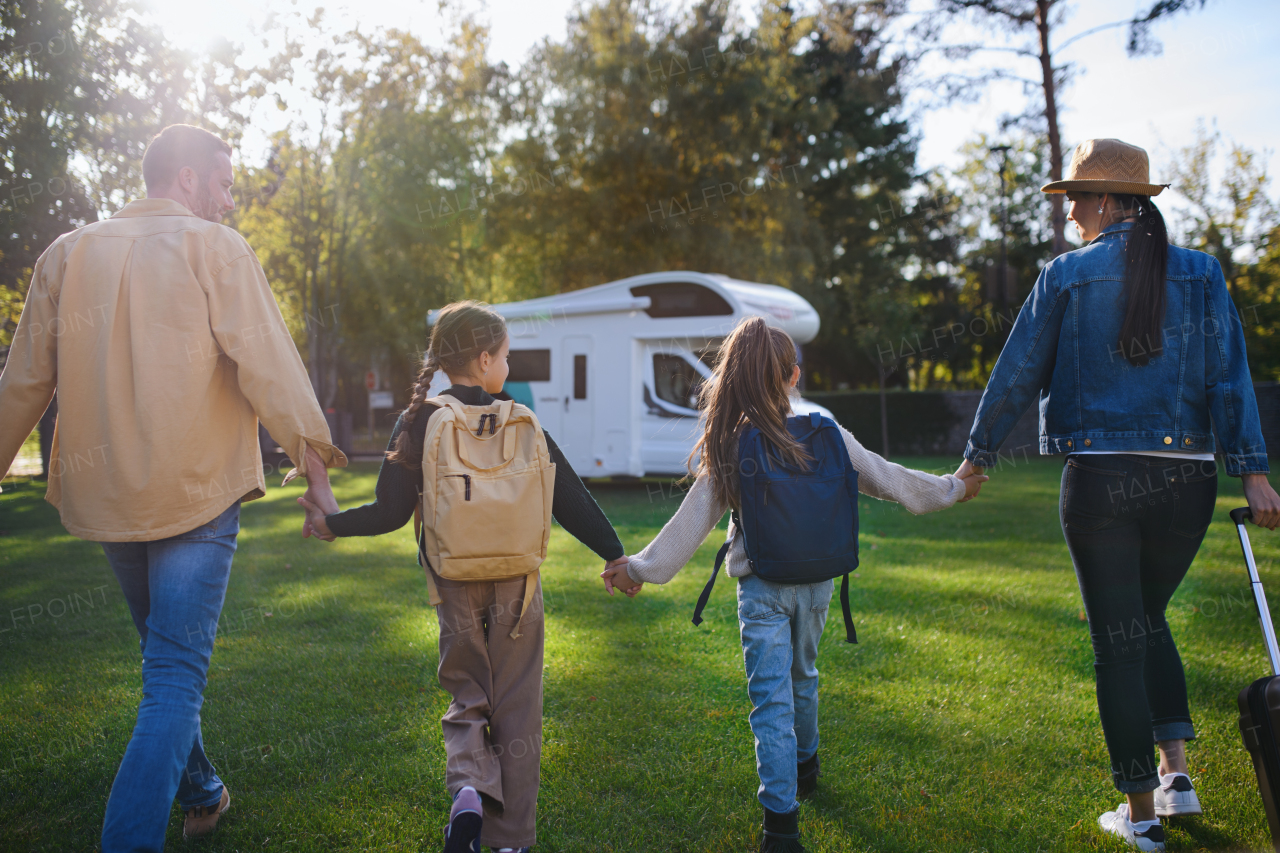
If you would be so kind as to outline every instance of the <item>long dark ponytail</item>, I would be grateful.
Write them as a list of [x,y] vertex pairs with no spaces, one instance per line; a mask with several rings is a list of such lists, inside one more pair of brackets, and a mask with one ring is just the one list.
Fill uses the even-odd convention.
[[1118,343],[1121,354],[1134,366],[1146,366],[1152,357],[1161,355],[1163,351],[1163,327],[1166,308],[1168,236],[1164,218],[1149,196],[1116,194],[1111,197],[1118,203],[1124,218],[1137,217],[1130,231],[1126,248],[1126,307]]
[[436,372],[442,369],[447,373],[459,373],[483,352],[497,353],[508,335],[504,318],[491,308],[475,301],[469,300],[448,304],[437,313],[423,363],[414,384],[410,403],[401,416],[402,422],[394,448],[386,454],[387,461],[418,469],[422,464],[422,443],[410,440],[410,428],[427,396],[429,385]]
[[747,422],[760,430],[766,441],[787,464],[799,467],[811,459],[804,447],[787,432],[786,421],[791,407],[790,382],[796,363],[796,350],[792,339],[782,330],[771,327],[759,316],[740,321],[722,344],[712,378],[703,384],[699,399],[704,413],[704,430],[688,460],[691,474],[706,475],[717,498],[724,505],[739,508],[738,435]]

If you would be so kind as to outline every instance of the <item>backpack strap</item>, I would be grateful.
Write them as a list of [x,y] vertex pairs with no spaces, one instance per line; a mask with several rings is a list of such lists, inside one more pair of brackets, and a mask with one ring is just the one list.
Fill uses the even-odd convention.
[[853,644],[857,644],[856,631],[853,624],[849,600],[849,576],[847,572],[843,577],[840,592],[840,598],[846,634],[846,642]]
[[509,635],[510,639],[516,639],[522,636],[519,632],[520,625],[531,604],[533,596],[536,590],[540,574],[540,570],[536,570],[525,577],[525,592],[521,612],[514,627]]
[[727,539],[717,553],[711,576],[698,599],[692,621],[695,626],[700,625],[703,620],[701,615],[708,601],[716,580],[718,572],[726,557],[731,541]]
[[[701,614],[709,600],[719,569],[725,561],[731,542],[727,537],[726,540],[718,551],[715,560],[711,576],[700,595],[695,608],[695,612],[692,621],[695,626],[700,625],[703,620]],[[736,509],[731,514],[732,521],[738,534],[741,535],[741,526]]]
[[423,552],[423,541],[422,532],[423,524],[422,501],[422,492],[420,489],[414,515],[415,540],[417,547],[419,564],[424,569],[429,593],[429,602],[432,607],[438,607],[442,602],[433,578],[433,574]]

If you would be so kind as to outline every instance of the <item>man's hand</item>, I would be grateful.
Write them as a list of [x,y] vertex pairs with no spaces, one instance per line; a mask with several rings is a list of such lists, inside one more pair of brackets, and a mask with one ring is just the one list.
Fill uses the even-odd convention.
[[[299,502],[307,512],[303,526],[303,537],[315,536],[325,541],[332,541],[335,537],[322,522],[325,516],[341,511],[333,494],[324,462],[316,451],[308,445],[305,462],[307,470],[308,487]],[[286,477],[282,484],[286,484],[297,476],[297,469],[293,469]],[[317,526],[316,521],[318,517],[321,526]]]
[[1280,525],[1280,497],[1271,486],[1265,474],[1257,473],[1244,473],[1242,477],[1244,493],[1250,509],[1253,522],[1259,526],[1274,530]]
[[615,588],[626,593],[630,597],[634,598],[640,591],[644,584],[631,579],[626,570],[626,566],[630,558],[625,555],[607,563],[605,571],[600,575],[604,581],[606,591],[612,596]]
[[979,493],[982,483],[990,478],[983,473],[983,468],[973,466],[969,460],[964,459],[954,475],[965,483],[965,497],[959,502],[965,502],[972,499]]

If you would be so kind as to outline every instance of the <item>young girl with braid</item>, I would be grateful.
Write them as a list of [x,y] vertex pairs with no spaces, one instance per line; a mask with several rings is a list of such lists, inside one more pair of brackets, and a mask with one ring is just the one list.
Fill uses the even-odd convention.
[[[504,582],[458,582],[432,574],[442,602],[436,611],[440,628],[438,681],[453,698],[442,720],[447,757],[444,782],[454,800],[444,846],[445,853],[478,853],[481,844],[501,853],[527,852],[534,843],[541,743],[544,626],[541,584],[523,614],[525,578]],[[428,421],[440,407],[425,402],[432,377],[442,368],[453,385],[442,392],[467,405],[489,405],[499,398],[508,373],[509,338],[503,317],[484,305],[468,301],[447,305],[438,314],[411,402],[397,421],[378,479],[373,503],[327,516],[303,499],[311,530],[321,538],[378,535],[399,529],[413,517],[423,479],[422,456]],[[556,469],[552,513],[558,524],[614,567],[627,561],[617,534],[549,434],[545,437]],[[517,623],[522,633],[514,640],[509,634]]]

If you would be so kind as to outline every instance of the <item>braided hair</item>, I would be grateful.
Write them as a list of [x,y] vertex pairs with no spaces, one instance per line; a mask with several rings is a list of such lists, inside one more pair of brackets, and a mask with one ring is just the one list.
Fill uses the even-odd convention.
[[443,370],[448,374],[460,373],[483,352],[497,354],[507,337],[505,319],[491,308],[471,299],[446,305],[437,314],[423,363],[414,384],[410,403],[401,416],[401,425],[394,447],[386,456],[389,461],[415,470],[422,465],[422,445],[411,440],[410,433],[418,412],[428,397],[428,389],[436,371]]

